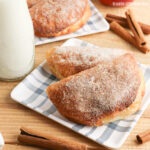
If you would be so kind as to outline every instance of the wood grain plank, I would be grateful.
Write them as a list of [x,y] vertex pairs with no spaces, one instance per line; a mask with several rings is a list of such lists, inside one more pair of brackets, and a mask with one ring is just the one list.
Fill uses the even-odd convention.
[[3,149],[4,150],[43,150],[45,149],[35,147],[22,145],[14,144],[6,144]]

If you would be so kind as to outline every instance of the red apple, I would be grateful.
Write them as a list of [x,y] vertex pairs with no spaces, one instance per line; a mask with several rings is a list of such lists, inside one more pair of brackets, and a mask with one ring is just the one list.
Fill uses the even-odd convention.
[[118,7],[125,6],[134,1],[135,0],[100,0],[100,2],[106,5]]

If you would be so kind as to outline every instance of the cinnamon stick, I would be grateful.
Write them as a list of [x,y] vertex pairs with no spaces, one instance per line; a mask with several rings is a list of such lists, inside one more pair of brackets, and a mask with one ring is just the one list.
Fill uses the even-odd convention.
[[148,130],[136,136],[138,143],[142,144],[143,143],[150,141],[150,130]]
[[130,28],[133,33],[135,38],[138,45],[139,46],[141,47],[142,46],[146,45],[147,43],[142,30],[140,26],[136,20],[134,15],[132,11],[129,9],[128,9],[125,14],[126,14],[126,17]]
[[81,144],[77,142],[72,142],[74,141],[67,140],[53,136],[49,134],[40,132],[35,130],[24,127],[21,127],[21,132],[19,136],[18,135],[18,139],[21,143],[31,145],[37,146],[45,148],[50,148],[56,150],[88,150],[88,146],[85,144]]
[[118,20],[126,22],[126,25],[127,23],[128,25],[127,20],[125,17],[119,16],[112,14],[107,14],[106,17],[107,17]]
[[[110,23],[114,21],[121,25],[122,26],[126,28],[130,28],[129,27],[127,20],[125,18],[125,22],[124,20],[121,20],[123,17],[120,19],[117,19],[106,16],[105,19]],[[119,17],[118,15],[117,17]]]
[[148,53],[150,49],[149,48],[147,45],[142,46],[142,47],[138,45],[136,41],[132,35],[124,28],[116,22],[114,20],[111,24],[110,22],[110,29],[125,40],[129,42],[129,43],[133,45],[143,52],[146,53]]
[[[107,14],[105,18],[106,18],[106,20],[110,23],[114,21],[115,21],[124,27],[129,28],[129,26],[126,18],[124,17],[111,14]],[[150,25],[145,24],[140,22],[138,22],[144,34],[150,34]]]

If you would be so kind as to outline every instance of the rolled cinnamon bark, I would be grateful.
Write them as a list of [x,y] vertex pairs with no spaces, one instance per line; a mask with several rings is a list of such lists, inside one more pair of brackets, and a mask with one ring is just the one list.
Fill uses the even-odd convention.
[[[124,17],[119,16],[111,14],[107,14],[105,18],[106,18],[106,20],[110,23],[114,21],[115,21],[124,27],[129,28],[129,26],[126,18]],[[144,34],[150,34],[150,25],[145,24],[140,22],[138,22]]]
[[45,148],[50,148],[54,150],[88,150],[88,148],[86,144],[81,144],[77,142],[72,142],[74,141],[67,140],[50,135],[46,133],[44,133],[31,129],[24,127],[23,127],[19,130],[21,130],[21,134],[18,137],[18,139],[21,143],[31,145],[37,146]]
[[146,45],[140,47],[137,43],[133,36],[124,28],[116,22],[114,20],[111,24],[110,22],[110,29],[125,40],[129,42],[129,43],[133,45],[143,52],[146,53],[150,52],[149,51],[149,47]]
[[148,130],[136,136],[138,143],[142,144],[143,143],[150,141],[150,130]]
[[[110,23],[114,21],[121,25],[122,26],[126,28],[130,28],[129,27],[127,20],[123,21],[125,20],[117,19],[106,16],[105,19]],[[119,17],[119,16],[118,15],[118,17]]]
[[121,21],[127,22],[125,23],[128,24],[127,21],[127,19],[125,17],[119,16],[112,14],[107,14],[106,17],[114,19]]
[[129,9],[128,9],[125,14],[126,14],[126,17],[130,28],[133,33],[137,43],[139,47],[143,46],[147,44],[146,40],[144,36],[144,34],[140,26],[136,20],[134,15],[132,11]]

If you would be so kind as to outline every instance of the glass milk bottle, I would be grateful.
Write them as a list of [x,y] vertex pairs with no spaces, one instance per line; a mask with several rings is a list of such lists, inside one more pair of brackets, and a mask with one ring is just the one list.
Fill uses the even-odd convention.
[[9,80],[7,81],[17,80],[22,78],[26,75],[32,70],[34,63],[34,36],[32,20],[31,19],[27,5],[26,0],[0,0],[0,80]]

